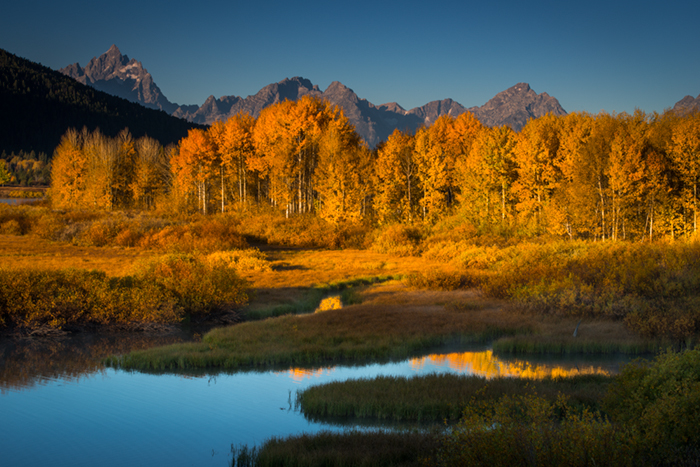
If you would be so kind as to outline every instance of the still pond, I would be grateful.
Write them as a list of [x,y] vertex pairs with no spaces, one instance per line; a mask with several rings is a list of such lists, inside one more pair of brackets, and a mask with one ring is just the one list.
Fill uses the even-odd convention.
[[527,360],[495,356],[487,347],[452,350],[400,362],[310,369],[280,369],[276,371],[198,375],[146,374],[101,367],[100,358],[113,353],[190,339],[188,335],[157,337],[116,335],[112,336],[80,335],[76,337],[51,339],[0,339],[0,463],[4,466],[139,466],[222,466],[231,465],[230,445],[261,443],[269,437],[324,430],[340,430],[356,425],[310,422],[293,407],[295,392],[311,385],[352,378],[368,378],[380,375],[410,376],[434,372],[449,372],[486,376],[534,377],[580,373],[616,373],[626,357]]

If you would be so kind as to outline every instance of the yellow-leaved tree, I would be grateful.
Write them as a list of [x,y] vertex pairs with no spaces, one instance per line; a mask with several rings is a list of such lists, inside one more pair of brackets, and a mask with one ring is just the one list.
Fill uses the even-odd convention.
[[366,212],[366,204],[369,193],[369,180],[371,176],[370,152],[340,109],[336,108],[334,117],[328,124],[319,141],[319,152],[318,163],[315,173],[315,187],[318,194],[320,208],[319,213],[321,217],[336,224],[349,221],[356,222],[360,221]]
[[190,129],[187,136],[181,140],[176,151],[171,158],[170,164],[173,175],[173,189],[176,198],[182,206],[192,206],[196,205],[196,209],[203,214],[207,214],[211,200],[211,186],[218,181],[218,171],[219,163],[215,145],[206,131],[201,129]]
[[381,223],[403,222],[412,223],[415,216],[421,190],[418,181],[418,165],[414,151],[414,137],[397,129],[389,137],[385,143],[378,148],[375,172],[375,207]]

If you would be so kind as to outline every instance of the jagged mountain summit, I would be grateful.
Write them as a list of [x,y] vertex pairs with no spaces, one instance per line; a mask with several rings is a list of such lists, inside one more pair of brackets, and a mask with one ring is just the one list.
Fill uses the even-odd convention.
[[267,86],[254,95],[243,98],[236,96],[224,96],[218,99],[211,95],[203,105],[194,111],[185,111],[180,107],[173,115],[201,124],[210,124],[217,120],[226,119],[240,112],[246,112],[257,117],[263,108],[286,99],[295,100],[307,95],[321,97],[342,108],[356,130],[370,146],[374,146],[381,141],[386,140],[395,129],[414,131],[423,125],[429,125],[442,115],[450,115],[455,117],[465,112],[473,112],[482,123],[489,126],[508,125],[518,132],[530,118],[536,118],[549,113],[556,115],[567,115],[557,100],[546,93],[537,94],[527,83],[520,83],[498,94],[481,107],[466,108],[452,99],[433,101],[425,105],[407,111],[396,103],[376,105],[360,97],[350,88],[337,81],[330,84],[325,91],[320,91],[319,87],[307,79],[295,76]]
[[169,101],[154,82],[150,73],[143,67],[141,63],[122,54],[116,45],[112,45],[109,50],[100,56],[92,58],[85,68],[81,67],[77,62],[58,71],[82,83],[112,95],[138,103],[150,108],[163,110],[171,115],[179,106]]
[[105,54],[92,59],[84,69],[77,63],[64,68],[61,72],[95,88],[153,108],[159,108],[177,117],[199,124],[211,124],[218,120],[224,120],[240,112],[244,112],[257,117],[262,109],[286,99],[295,100],[307,95],[323,98],[342,108],[360,136],[372,147],[384,140],[396,129],[414,131],[423,125],[429,125],[442,115],[450,115],[455,117],[464,112],[472,112],[483,124],[491,126],[508,125],[518,132],[529,119],[539,117],[549,113],[556,115],[566,115],[565,111],[556,99],[546,93],[537,94],[527,83],[520,83],[498,94],[481,107],[466,107],[451,99],[438,100],[407,111],[396,103],[376,105],[360,97],[350,88],[337,81],[330,84],[324,92],[309,80],[301,77],[288,78],[266,86],[254,95],[244,98],[233,95],[219,97],[209,96],[201,106],[173,104],[164,97],[150,75],[139,62],[124,55],[113,45]]
[[102,133],[109,136],[115,136],[127,126],[135,139],[146,135],[157,140],[164,146],[178,141],[188,134],[189,129],[202,127],[174,117],[162,111],[148,108],[87,86],[59,72],[0,49],[0,149],[9,152],[34,151],[52,154],[63,136],[69,128],[86,128],[90,131],[100,128]]
[[309,80],[302,78],[293,78],[265,86],[257,93],[244,99],[237,96],[223,96],[217,100],[213,95],[209,96],[202,106],[182,106],[174,111],[172,115],[197,123],[210,124],[217,120],[222,120],[241,112],[257,117],[263,108],[285,100],[296,100],[308,94],[320,97],[322,94],[318,87],[312,84]]
[[550,96],[545,92],[538,94],[526,83],[519,83],[498,94],[481,107],[470,109],[484,125],[491,126],[509,125],[518,132],[529,119],[536,118],[550,113],[554,115],[566,115],[566,111],[561,106],[556,98]]
[[695,98],[689,95],[687,95],[675,104],[672,110],[677,113],[684,115],[690,113],[700,111],[700,94]]

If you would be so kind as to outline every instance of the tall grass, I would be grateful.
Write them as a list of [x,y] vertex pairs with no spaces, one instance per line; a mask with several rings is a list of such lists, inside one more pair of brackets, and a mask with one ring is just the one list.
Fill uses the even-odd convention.
[[268,467],[301,466],[316,467],[328,466],[351,467],[416,467],[423,466],[428,458],[438,447],[438,438],[430,433],[406,433],[383,431],[352,431],[341,433],[323,431],[314,435],[304,434],[280,438],[274,437],[267,440],[259,447],[232,446],[232,467]]
[[334,417],[385,419],[398,421],[439,422],[446,420],[453,421],[460,419],[465,406],[475,401],[495,403],[503,397],[527,394],[536,394],[553,402],[563,394],[567,395],[572,406],[598,410],[606,389],[612,378],[607,376],[591,375],[535,380],[515,378],[496,378],[488,380],[480,376],[445,374],[430,374],[410,378],[404,377],[385,376],[369,379],[356,379],[313,386],[297,393],[296,406],[311,420],[321,420]]
[[331,362],[403,359],[414,354],[452,342],[478,342],[518,332],[517,323],[500,319],[498,324],[475,321],[471,315],[440,308],[427,308],[423,306],[389,305],[364,303],[346,308],[301,316],[288,315],[262,321],[247,322],[234,326],[212,330],[204,336],[202,343],[173,346],[132,353],[114,360],[112,364],[134,369],[176,371],[194,368],[213,368],[236,369],[277,365],[317,365]]
[[630,466],[645,465],[644,459],[638,449],[634,434],[628,430],[613,424],[595,412],[572,410],[564,398],[553,402],[537,396],[529,395],[505,396],[495,404],[476,404],[468,405],[459,424],[443,436],[437,455],[431,460],[430,465],[441,466],[511,466],[515,465],[532,466],[552,465],[581,466],[601,465],[612,466]]
[[563,338],[559,337],[530,335],[531,336],[513,336],[500,338],[494,341],[492,345],[493,351],[497,353],[557,354],[607,354],[622,353],[631,355],[654,354],[669,347],[673,343],[665,340],[643,340],[639,339],[629,340],[608,340],[569,337]]
[[369,276],[331,282],[314,286],[307,289],[303,292],[302,297],[290,303],[281,304],[255,309],[250,309],[245,311],[245,319],[248,321],[254,321],[287,315],[307,314],[316,310],[323,299],[330,294],[337,292],[342,292],[341,297],[343,305],[349,305],[359,303],[360,299],[354,290],[363,286],[394,280],[393,276],[381,276]]

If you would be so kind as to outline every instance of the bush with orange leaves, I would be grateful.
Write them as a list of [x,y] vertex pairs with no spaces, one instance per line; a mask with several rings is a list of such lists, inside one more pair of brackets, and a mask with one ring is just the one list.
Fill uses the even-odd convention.
[[16,270],[0,269],[0,327],[33,328],[45,326],[62,329],[67,326],[97,324],[177,323],[188,317],[202,318],[215,311],[229,312],[247,303],[248,297],[245,280],[241,279],[234,268],[218,265],[214,266],[191,255],[179,254],[157,258],[138,264],[133,275],[124,277],[110,278],[104,272],[69,269],[65,270]]

